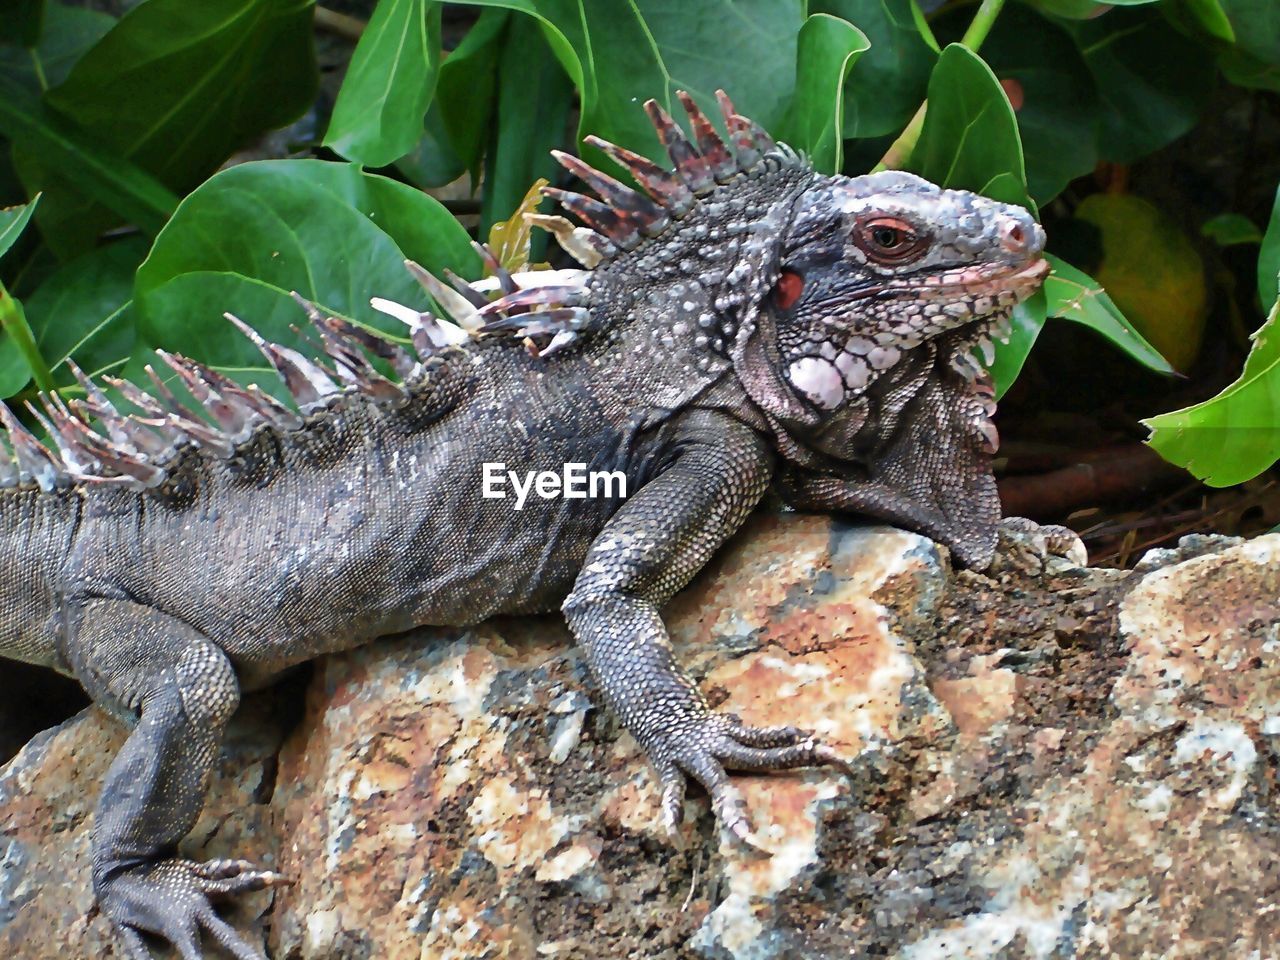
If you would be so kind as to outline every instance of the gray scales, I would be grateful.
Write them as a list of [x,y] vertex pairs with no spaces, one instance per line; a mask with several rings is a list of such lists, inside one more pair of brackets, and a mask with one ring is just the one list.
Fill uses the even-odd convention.
[[[675,170],[596,140],[641,186],[638,192],[564,154],[560,161],[599,197],[546,190],[586,226],[557,217],[536,217],[585,268],[509,275],[488,256],[493,280],[475,285],[414,270],[435,302],[436,313],[374,300],[411,325],[414,353],[305,303],[326,361],[266,342],[234,318],[281,374],[297,409],[186,358],[160,353],[210,417],[182,408],[154,372],[148,390],[114,381],[132,408],[124,413],[84,377],[85,399],[31,406],[53,440],[46,448],[0,405],[13,457],[1,456],[0,654],[72,674],[95,700],[133,726],[102,787],[93,829],[94,890],[128,957],[150,957],[145,934],[170,940],[186,960],[201,957],[203,934],[240,960],[260,955],[214,911],[210,899],[287,881],[244,861],[189,862],[175,851],[198,817],[224,728],[245,689],[261,686],[292,665],[419,625],[471,625],[494,615],[563,611],[606,701],[648,753],[663,784],[662,817],[674,829],[690,777],[707,789],[720,822],[745,843],[753,838],[740,796],[725,773],[844,762],[797,728],[758,729],[713,711],[674,659],[660,612],[774,487],[795,509],[852,512],[927,533],[975,569],[991,563],[1002,521],[990,463],[997,444],[992,383],[978,359],[1045,275],[1042,230],[1024,210],[892,171],[854,178],[823,176],[720,98],[727,140],[683,93],[692,139],[652,101],[646,106]],[[518,471],[561,471],[566,462],[626,474],[628,498],[530,499],[523,508],[481,495],[483,464],[499,461]],[[1050,546],[1079,555],[1079,540],[1055,527]],[[385,360],[397,377],[382,376],[369,356]]]

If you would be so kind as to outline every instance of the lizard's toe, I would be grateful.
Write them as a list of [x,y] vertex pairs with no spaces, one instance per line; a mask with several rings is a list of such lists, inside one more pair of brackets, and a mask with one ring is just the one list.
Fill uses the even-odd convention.
[[728,776],[726,769],[760,772],[826,765],[835,766],[847,773],[852,771],[850,765],[833,750],[798,728],[790,727],[757,728],[744,725],[736,717],[708,714],[690,729],[686,727],[652,750],[663,788],[662,816],[668,832],[674,834],[681,817],[687,776],[699,782],[710,796],[713,810],[719,822],[742,842],[758,849],[763,849],[753,833],[743,797]]
[[98,893],[105,914],[111,921],[130,960],[148,960],[151,956],[142,933],[155,935],[171,942],[183,960],[202,960],[201,931],[207,932],[234,960],[263,960],[261,952],[250,944],[213,910],[209,897],[261,889],[289,881],[281,875],[256,868],[244,860],[216,860],[205,863],[176,859],[123,871],[102,881]]
[[999,542],[996,554],[988,573],[998,573],[1008,567],[1028,573],[1036,573],[1044,569],[1049,558],[1058,558],[1059,565],[1064,559],[1069,566],[1080,567],[1088,564],[1087,550],[1081,538],[1070,528],[1059,525],[1041,525],[1029,519],[1020,517],[1009,517],[1002,519],[998,529]]

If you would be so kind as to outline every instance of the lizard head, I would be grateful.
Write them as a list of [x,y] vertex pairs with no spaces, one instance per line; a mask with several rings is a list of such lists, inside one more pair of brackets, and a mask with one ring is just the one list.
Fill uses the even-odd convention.
[[954,350],[967,351],[975,346],[972,338],[947,335],[981,326],[983,332],[1007,319],[1012,308],[1039,286],[1049,268],[1043,257],[1044,232],[1026,210],[963,191],[943,189],[909,173],[888,171],[860,177],[818,178],[793,206],[791,226],[779,248],[778,275],[767,305],[776,344],[776,363],[790,389],[815,415],[837,409],[874,391],[877,380],[892,378],[893,368],[925,343],[942,339]]

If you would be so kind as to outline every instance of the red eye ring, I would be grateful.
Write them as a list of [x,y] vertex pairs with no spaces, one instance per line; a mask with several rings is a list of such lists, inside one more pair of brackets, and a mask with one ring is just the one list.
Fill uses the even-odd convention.
[[774,302],[779,309],[788,310],[798,301],[803,292],[804,286],[804,278],[795,271],[783,269],[780,274],[774,288]]
[[900,265],[915,259],[929,247],[930,238],[917,233],[912,225],[896,217],[884,216],[873,216],[860,221],[855,227],[853,233],[853,242],[872,260],[883,265]]

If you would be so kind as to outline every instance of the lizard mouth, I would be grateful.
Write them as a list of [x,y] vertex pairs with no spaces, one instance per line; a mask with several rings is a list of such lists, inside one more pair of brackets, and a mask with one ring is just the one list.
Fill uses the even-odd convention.
[[938,274],[923,281],[900,287],[887,287],[884,292],[898,294],[907,293],[925,300],[948,299],[960,296],[965,298],[994,297],[1003,305],[1011,305],[1025,299],[1039,288],[1050,271],[1050,264],[1044,257],[1038,257],[1032,261],[1016,265],[997,263],[980,264]]

